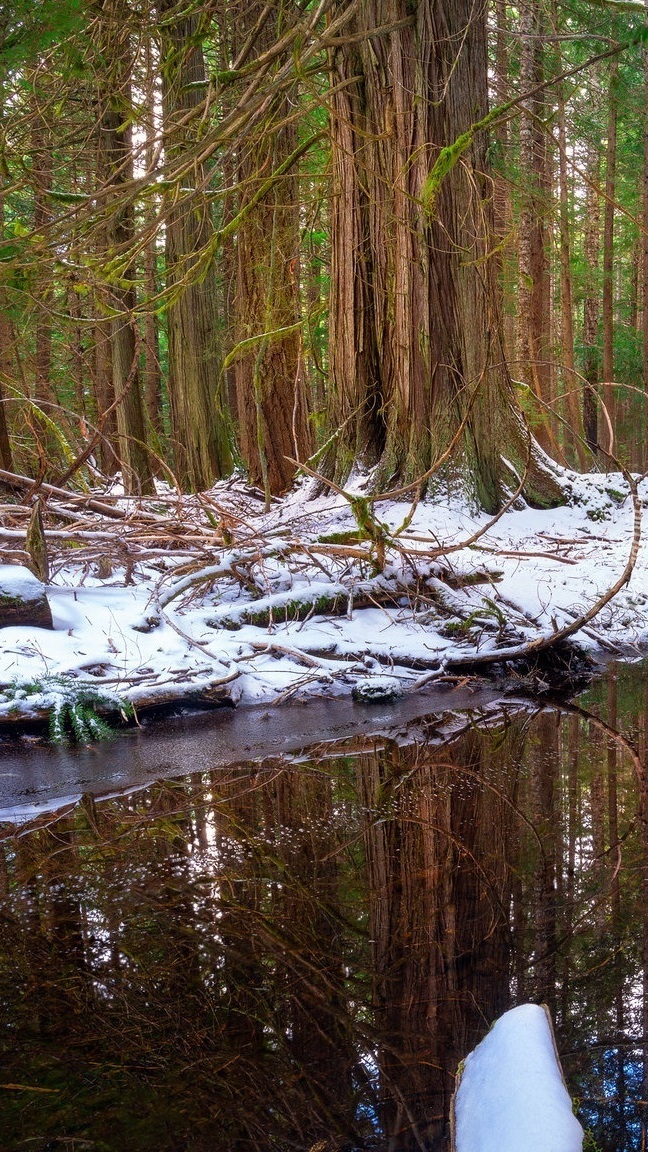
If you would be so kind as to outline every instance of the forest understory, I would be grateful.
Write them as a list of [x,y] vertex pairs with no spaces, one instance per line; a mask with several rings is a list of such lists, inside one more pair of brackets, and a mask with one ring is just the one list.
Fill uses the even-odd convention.
[[358,473],[344,490],[305,477],[289,495],[265,505],[263,495],[237,476],[197,495],[180,495],[165,487],[146,500],[124,496],[118,487],[77,494],[45,486],[30,508],[20,502],[20,479],[13,478],[14,502],[2,505],[2,604],[8,605],[16,578],[45,593],[53,627],[33,627],[33,621],[5,626],[0,661],[0,723],[13,729],[48,719],[51,740],[90,742],[107,734],[100,717],[133,723],[148,711],[190,706],[279,705],[290,698],[352,694],[356,700],[384,703],[429,685],[467,682],[485,676],[532,694],[572,690],[601,658],[639,658],[648,648],[648,574],[640,523],[648,486],[620,473],[582,475],[558,470],[567,503],[555,509],[530,509],[518,497],[494,517],[470,507],[451,483],[414,502],[383,501],[371,494],[371,475]]
[[[0,141],[0,619],[0,721],[13,727],[48,719],[51,740],[90,742],[106,734],[102,716],[134,723],[147,710],[179,706],[272,705],[317,694],[386,702],[429,685],[488,675],[535,693],[572,686],[600,656],[637,657],[648,647],[648,590],[642,540],[648,365],[648,153],[644,148],[647,33],[644,4],[475,6],[469,1],[287,5],[231,3],[16,2],[0,30],[0,73],[4,118]],[[38,614],[19,617],[24,594]]]

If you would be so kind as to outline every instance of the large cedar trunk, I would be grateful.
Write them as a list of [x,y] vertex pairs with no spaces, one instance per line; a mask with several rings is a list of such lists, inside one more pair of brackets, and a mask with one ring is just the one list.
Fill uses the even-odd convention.
[[[512,184],[504,165],[504,158],[507,154],[511,135],[509,121],[503,120],[493,128],[493,144],[500,163],[493,169],[493,214],[494,232],[499,264],[498,279],[502,286],[503,304],[503,343],[506,356],[512,355],[515,347],[515,286],[517,279],[517,260],[514,227]],[[511,100],[511,63],[509,46],[510,36],[508,31],[509,15],[506,0],[496,0],[495,9],[496,26],[494,51],[495,61],[494,75],[492,80],[494,101],[498,106]]]
[[[216,309],[216,282],[212,264],[204,271],[199,262],[199,254],[211,240],[213,232],[209,203],[201,191],[206,175],[198,159],[191,169],[188,165],[175,182],[172,169],[200,130],[200,117],[190,116],[205,98],[206,76],[201,39],[203,18],[189,13],[174,0],[161,0],[163,101],[167,165],[172,187],[166,219],[167,286],[173,293],[167,310],[168,330],[168,385],[176,477],[184,490],[203,490],[231,470],[231,457],[222,401],[223,389]],[[187,185],[194,185],[187,195]]]
[[[237,236],[238,267],[235,318],[238,341],[252,341],[237,357],[235,368],[236,392],[241,454],[251,480],[275,495],[289,488],[296,470],[290,459],[306,459],[312,450],[308,421],[299,318],[299,213],[298,180],[292,170],[268,192],[241,224]],[[242,194],[242,206],[258,191],[258,183],[289,157],[297,145],[297,126],[280,123],[289,113],[296,94],[289,93],[276,99],[263,121],[260,132],[248,138],[241,154],[238,176]],[[259,53],[271,46],[281,33],[280,15],[271,14],[255,38],[255,50]],[[256,26],[264,4],[247,3],[241,29],[246,34]],[[270,132],[272,119],[279,125]]]
[[[503,455],[521,475],[529,458],[531,464],[524,488],[529,499],[543,504],[559,500],[559,490],[534,446],[531,452],[504,360],[494,262],[488,259],[491,224],[491,184],[485,172],[487,140],[482,132],[440,185],[431,213],[422,204],[423,186],[441,148],[453,142],[487,111],[487,57],[484,13],[468,0],[421,0],[414,8],[404,0],[366,0],[354,29],[362,38],[338,47],[332,55],[333,158],[331,338],[331,368],[334,392],[334,427],[339,427],[335,469],[342,478],[357,456],[379,465],[378,484],[418,477],[434,464],[460,430],[461,465],[477,497],[487,509],[498,506],[503,485],[512,483],[511,471]],[[395,27],[388,33],[371,32],[387,24]]]
[[[101,432],[98,458],[101,469],[105,475],[112,476],[120,469],[117,419],[114,406],[112,354],[111,341],[111,321],[107,318],[108,306],[108,293],[98,285],[93,294],[91,306],[96,318],[93,327],[91,343],[92,352],[91,361],[93,400],[96,411],[97,424]],[[108,161],[101,122],[96,129],[96,176],[98,184],[109,182]],[[95,252],[99,256],[108,250],[110,241],[110,223],[102,219],[98,224],[93,241]],[[91,184],[90,174],[87,183]]]
[[[288,176],[272,189],[239,229],[237,240],[238,267],[236,305],[236,323],[239,340],[253,341],[236,360],[235,378],[241,454],[251,479],[275,495],[288,489],[296,471],[291,459],[306,459],[312,451],[308,422],[302,358],[297,287],[299,230],[295,178]],[[293,130],[284,128],[255,148],[253,157],[248,153],[240,166],[239,177],[252,194],[257,186],[253,173],[265,168],[264,159],[275,168],[289,150]]]
[[[143,389],[149,434],[159,453],[162,428],[162,384],[160,362],[159,317],[154,309],[146,313],[143,332],[144,354]],[[151,232],[144,252],[143,265],[143,276],[146,295],[151,300],[155,300],[158,292],[158,237],[154,226],[157,204],[149,204],[145,210],[145,221]],[[145,127],[146,137],[145,161],[147,169],[152,168],[154,163],[155,119],[155,66],[151,42],[147,41],[145,49],[146,80],[148,89]],[[156,471],[160,468],[158,461]]]

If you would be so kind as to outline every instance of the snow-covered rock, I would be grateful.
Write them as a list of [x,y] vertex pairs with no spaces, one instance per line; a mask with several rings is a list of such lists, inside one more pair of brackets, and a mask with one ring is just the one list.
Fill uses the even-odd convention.
[[545,1006],[524,1004],[506,1013],[497,1021],[484,1039],[466,1059],[454,1100],[454,1152],[581,1152],[584,1132],[573,1112],[556,1051],[551,1023]]
[[390,676],[377,674],[369,677],[364,677],[356,682],[352,691],[352,696],[357,702],[368,703],[381,703],[391,701],[403,696],[403,688],[399,680]]

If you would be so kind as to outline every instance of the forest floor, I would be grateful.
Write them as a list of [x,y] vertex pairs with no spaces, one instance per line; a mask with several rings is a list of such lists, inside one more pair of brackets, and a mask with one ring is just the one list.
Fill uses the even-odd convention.
[[[352,694],[358,699],[387,699],[431,684],[477,675],[510,675],[517,687],[538,691],[554,686],[553,671],[575,675],[589,657],[635,658],[648,651],[648,544],[641,539],[641,511],[648,498],[648,480],[637,484],[618,473],[586,475],[562,472],[567,504],[552,510],[533,510],[518,500],[497,519],[469,508],[465,501],[440,491],[420,503],[380,502],[368,506],[362,498],[366,478],[358,477],[345,493],[319,490],[309,479],[265,510],[263,496],[237,478],[217,485],[208,493],[181,497],[167,489],[143,502],[124,497],[116,489],[83,495],[47,490],[44,520],[50,575],[46,589],[55,628],[4,627],[0,644],[0,721],[18,721],[61,712],[72,700],[85,700],[109,711],[131,704],[136,710],[182,701],[198,704],[277,704],[294,696]],[[17,503],[2,505],[2,545],[16,544],[4,557],[19,562],[29,508]]]

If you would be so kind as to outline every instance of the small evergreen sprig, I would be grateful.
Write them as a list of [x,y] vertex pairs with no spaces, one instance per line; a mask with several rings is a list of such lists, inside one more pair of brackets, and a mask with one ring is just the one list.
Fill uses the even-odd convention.
[[49,739],[52,744],[59,745],[69,743],[71,737],[80,745],[108,739],[114,734],[110,725],[97,714],[94,707],[101,702],[95,693],[93,699],[84,699],[87,693],[81,692],[74,696],[56,698],[49,715]]
[[110,739],[114,732],[112,726],[98,714],[98,709],[107,709],[120,712],[125,719],[133,715],[133,706],[115,694],[101,689],[94,685],[58,676],[47,676],[38,680],[5,686],[2,694],[5,700],[22,705],[21,712],[29,713],[29,707],[49,710],[49,740],[54,745],[65,745],[73,742],[82,745]]

